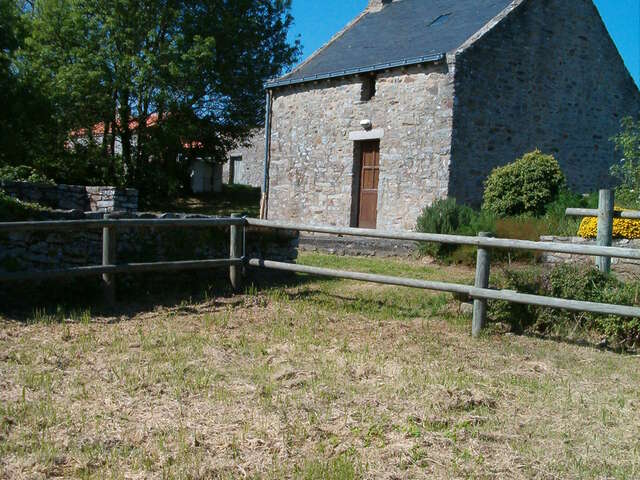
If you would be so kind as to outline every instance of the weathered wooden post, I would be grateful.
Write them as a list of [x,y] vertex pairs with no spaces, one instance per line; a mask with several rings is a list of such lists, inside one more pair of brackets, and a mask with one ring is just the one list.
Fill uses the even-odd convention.
[[[240,259],[243,254],[243,234],[244,226],[231,225],[230,230],[230,252],[229,259]],[[242,266],[232,265],[230,268],[230,278],[233,289],[237,292],[242,289]],[[232,214],[231,218],[241,218],[242,214]]]
[[[113,226],[103,227],[103,233],[102,238],[103,242],[102,251],[102,266],[115,265],[116,259],[116,228]],[[105,303],[110,306],[115,305],[116,296],[115,293],[115,274],[105,273],[102,275]],[[110,215],[108,214],[104,214],[104,219],[109,219]]]
[[[489,287],[490,267],[490,252],[487,248],[479,246],[477,252],[477,261],[476,268],[475,287],[485,289]],[[472,337],[478,337],[483,328],[485,327],[487,315],[487,300],[481,299],[474,299],[473,310],[472,333]],[[492,237],[491,233],[485,232],[479,232],[478,237]]]
[[[599,192],[598,223],[597,221],[597,246],[611,246],[612,244],[614,209],[614,191],[602,188]],[[611,257],[595,257],[596,265],[599,270],[604,273],[609,273],[611,268]]]

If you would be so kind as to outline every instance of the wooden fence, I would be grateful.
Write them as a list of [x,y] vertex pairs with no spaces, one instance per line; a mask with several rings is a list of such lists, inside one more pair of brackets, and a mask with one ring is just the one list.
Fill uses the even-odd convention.
[[[247,218],[236,215],[229,218],[211,219],[113,219],[68,221],[24,222],[0,223],[0,232],[35,230],[103,229],[103,255],[102,265],[70,268],[54,270],[0,273],[0,281],[40,280],[48,278],[87,275],[102,275],[106,299],[114,302],[115,274],[154,271],[205,269],[217,267],[228,267],[232,286],[237,291],[242,288],[244,266],[355,280],[467,295],[474,303],[472,330],[473,336],[477,336],[485,326],[487,300],[501,300],[510,302],[579,311],[634,317],[640,317],[640,307],[613,305],[524,294],[513,291],[489,289],[491,249],[512,249],[587,255],[609,258],[614,257],[640,260],[640,250],[605,246],[574,245],[557,243],[493,238],[483,233],[475,237],[469,236],[433,234],[406,232],[385,232],[376,230],[308,225]],[[247,226],[351,236],[468,245],[478,247],[475,285],[465,285],[312,267],[257,258],[245,258],[244,230]],[[230,226],[230,258],[191,261],[118,264],[114,252],[118,228],[171,227],[215,227]]]
[[[597,217],[597,245],[602,246],[611,246],[613,238],[613,224],[614,218],[636,219],[640,219],[640,211],[615,211],[614,207],[615,199],[615,195],[613,191],[607,189],[599,190],[599,205],[597,209],[568,208],[565,213],[567,216],[586,217]],[[601,272],[609,273],[611,268],[611,257],[596,257],[596,265]]]

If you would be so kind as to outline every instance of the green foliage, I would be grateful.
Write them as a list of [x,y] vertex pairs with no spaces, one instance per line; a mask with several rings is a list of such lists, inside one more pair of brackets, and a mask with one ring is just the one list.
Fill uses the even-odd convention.
[[[439,199],[423,210],[417,221],[417,231],[423,233],[474,235],[481,231],[493,231],[495,224],[494,216],[486,212],[477,212],[465,205],[459,205],[454,198]],[[457,249],[457,245],[448,245],[428,242],[421,245],[422,252],[440,259],[444,259]]]
[[[92,184],[107,179],[112,183],[138,187],[142,197],[177,195],[188,185],[187,161],[178,161],[178,153],[224,162],[227,151],[245,140],[262,121],[264,109],[263,81],[282,72],[297,60],[299,43],[288,44],[287,31],[292,22],[289,0],[248,0],[239,2],[205,1],[186,2],[146,1],[143,9],[137,0],[106,2],[99,0],[76,1],[40,0],[20,16],[30,32],[15,62],[16,70],[34,81],[54,107],[55,117],[50,126],[58,133],[55,152],[38,156],[37,160],[51,168],[40,168],[55,179],[90,178]],[[63,161],[64,144],[72,148],[72,161]],[[185,144],[198,146],[186,149]]]
[[[146,1],[143,9],[137,0],[106,2],[99,0],[75,1],[45,0],[22,2],[0,1],[0,165],[29,166],[60,183],[125,185],[139,188],[142,197],[164,198],[182,193],[189,184],[187,157],[202,157],[218,163],[225,160],[227,151],[243,142],[264,117],[263,81],[280,73],[296,62],[300,49],[298,41],[289,45],[286,34],[292,22],[290,0],[244,0],[240,2],[204,1],[186,2]],[[185,155],[185,161],[178,161],[179,152]],[[187,143],[198,148],[184,148]]]
[[38,204],[22,202],[11,197],[1,190],[0,191],[0,221],[8,222],[9,221],[22,221],[37,218],[38,214],[46,209]]
[[567,208],[598,208],[598,194],[597,192],[588,196],[577,194],[567,190],[563,189],[554,201],[547,205],[544,216],[540,217],[543,229],[540,233],[543,235],[574,236],[577,234],[582,219],[577,217],[570,217],[565,214]]
[[[438,200],[431,206],[425,208],[418,220],[416,230],[420,232],[474,236],[483,231],[490,232],[499,238],[505,238],[537,241],[543,235],[573,236],[577,233],[581,219],[565,216],[566,208],[597,208],[597,194],[586,197],[563,189],[556,196],[554,201],[545,206],[544,215],[536,216],[527,214],[505,217],[500,217],[487,210],[476,211],[467,206],[457,204],[455,199]],[[445,262],[473,265],[475,261],[476,247],[425,243],[421,245],[421,252]],[[510,251],[497,249],[493,254],[493,259],[499,261],[530,260],[536,258],[532,253],[519,250]]]
[[26,182],[42,184],[54,184],[54,182],[41,173],[37,171],[33,168],[25,165],[15,166],[8,165],[6,166],[0,167],[0,181],[17,182]]
[[545,207],[556,199],[565,183],[565,178],[558,163],[553,156],[544,154],[538,150],[526,154],[520,159],[508,165],[494,169],[485,184],[484,201],[484,209],[488,210],[499,216],[507,216],[525,214],[542,215],[545,211]]
[[626,117],[621,122],[621,132],[612,138],[617,150],[623,157],[618,164],[614,165],[611,169],[611,175],[619,181],[619,185],[616,191],[616,200],[619,205],[629,208],[640,208],[640,118],[636,122],[630,117]]
[[[640,282],[624,283],[613,276],[601,273],[597,269],[570,265],[561,265],[551,270],[542,271],[533,269],[504,271],[504,277],[499,283],[499,288],[514,290],[523,293],[577,300],[624,305],[638,305],[639,300]],[[577,333],[593,333],[606,336],[613,344],[631,346],[640,343],[640,319],[560,310],[497,301],[490,303],[490,315],[493,320],[510,324],[514,330],[521,332],[529,330],[544,334],[565,336]]]
[[35,159],[43,156],[61,142],[56,122],[53,117],[53,106],[42,90],[36,77],[28,74],[22,65],[22,52],[31,30],[31,25],[28,15],[22,13],[18,7],[17,2],[10,0],[2,0],[0,6],[0,165],[15,164],[13,165],[32,164]]

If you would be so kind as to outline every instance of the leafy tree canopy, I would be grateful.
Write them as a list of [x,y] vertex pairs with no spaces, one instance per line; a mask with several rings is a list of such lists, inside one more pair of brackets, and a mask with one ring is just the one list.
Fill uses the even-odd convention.
[[[25,21],[28,32],[11,62],[22,77],[31,79],[52,105],[51,130],[55,130],[58,147],[63,139],[75,141],[76,153],[74,161],[85,165],[86,174],[121,180],[144,190],[159,190],[164,193],[173,186],[186,183],[184,166],[176,160],[186,144],[192,147],[186,153],[221,161],[228,150],[247,138],[251,130],[260,125],[264,114],[263,80],[279,74],[295,62],[299,53],[299,44],[288,44],[286,36],[291,21],[289,0],[77,0],[36,0],[10,9],[15,22]],[[62,166],[50,160],[44,168],[55,166],[46,172],[55,178]],[[0,30],[3,46],[5,33]]]

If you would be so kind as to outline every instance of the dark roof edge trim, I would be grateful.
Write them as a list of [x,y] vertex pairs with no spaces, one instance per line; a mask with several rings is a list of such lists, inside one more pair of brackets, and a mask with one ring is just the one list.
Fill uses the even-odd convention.
[[360,67],[332,72],[294,79],[288,79],[267,81],[263,86],[268,89],[304,83],[321,80],[336,78],[358,74],[379,71],[399,67],[439,61],[445,58],[445,53],[439,53],[391,62],[383,63],[365,67]]

